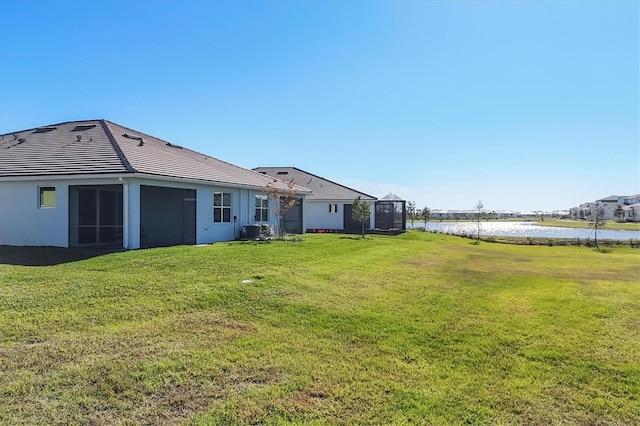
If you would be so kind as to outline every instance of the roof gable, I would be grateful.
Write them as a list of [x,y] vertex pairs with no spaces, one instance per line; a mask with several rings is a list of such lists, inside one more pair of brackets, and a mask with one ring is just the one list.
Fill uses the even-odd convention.
[[288,181],[293,179],[294,183],[309,189],[313,192],[305,198],[308,200],[327,201],[352,201],[359,196],[364,200],[376,200],[376,197],[364,193],[318,176],[294,167],[259,167],[252,170],[277,178]]

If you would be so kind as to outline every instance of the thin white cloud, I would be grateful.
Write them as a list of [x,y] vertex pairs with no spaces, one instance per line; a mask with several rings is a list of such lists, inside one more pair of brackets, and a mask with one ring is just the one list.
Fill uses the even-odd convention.
[[392,193],[408,201],[413,199],[420,195],[420,193],[417,189],[399,185],[358,180],[338,179],[337,181],[346,186],[373,196],[381,198],[390,193]]

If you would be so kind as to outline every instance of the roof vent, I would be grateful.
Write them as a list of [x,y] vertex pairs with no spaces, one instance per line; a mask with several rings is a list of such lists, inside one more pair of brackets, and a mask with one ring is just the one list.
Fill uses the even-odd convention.
[[88,130],[96,127],[96,124],[82,124],[80,125],[76,125],[72,131],[77,131]]
[[40,127],[35,129],[34,132],[35,133],[44,133],[55,130],[58,128],[54,126],[43,126],[45,127]]
[[277,175],[288,175],[288,171],[279,171],[278,170]]
[[175,144],[173,144],[169,142],[167,142],[166,145],[170,147],[179,149],[183,149],[183,147]]
[[[5,147],[6,149],[11,148],[15,146],[19,145],[27,141],[26,140],[25,138],[20,138],[18,134],[14,134],[14,141],[16,141],[16,142],[12,144]],[[4,139],[4,136],[1,138]]]
[[82,140],[82,135],[77,135],[76,137],[78,142]]
[[142,146],[144,145],[144,141],[142,137],[133,135],[130,135],[125,133],[121,136],[131,139],[138,140],[139,142],[138,146]]

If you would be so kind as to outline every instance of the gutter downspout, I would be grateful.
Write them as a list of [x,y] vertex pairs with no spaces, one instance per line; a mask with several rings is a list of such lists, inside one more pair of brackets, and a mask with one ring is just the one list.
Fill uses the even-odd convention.
[[119,176],[119,180],[123,185],[123,246],[125,249],[129,249],[129,183]]

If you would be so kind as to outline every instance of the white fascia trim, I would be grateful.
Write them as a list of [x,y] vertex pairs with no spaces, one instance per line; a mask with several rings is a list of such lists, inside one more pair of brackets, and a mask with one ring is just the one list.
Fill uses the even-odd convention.
[[131,177],[134,175],[130,173],[120,173],[116,174],[85,174],[63,175],[49,174],[51,175],[38,175],[20,176],[0,177],[0,181],[12,182],[35,181],[58,180],[75,180],[98,179],[115,179]]
[[[202,185],[226,187],[253,190],[260,190],[265,188],[265,186],[261,186],[223,182],[208,180],[188,178],[183,178],[141,173],[136,173],[128,175],[131,177],[146,179],[161,180],[161,181],[182,182]],[[295,194],[306,194],[305,192],[299,191]]]
[[[308,202],[319,202],[340,203],[353,203],[354,199],[356,198],[350,199],[330,199],[314,198],[312,197],[307,199]],[[361,197],[361,201],[375,202],[380,200],[374,199],[362,199]]]
[[[107,179],[133,178],[157,180],[171,182],[182,182],[203,185],[256,190],[258,191],[266,187],[264,186],[259,186],[243,184],[239,184],[198,179],[174,177],[142,173],[116,173],[112,174],[85,174],[63,175],[40,175],[20,176],[0,177],[0,181],[14,182],[25,181],[67,180]],[[312,193],[308,191],[296,191],[295,195],[304,195]]]

